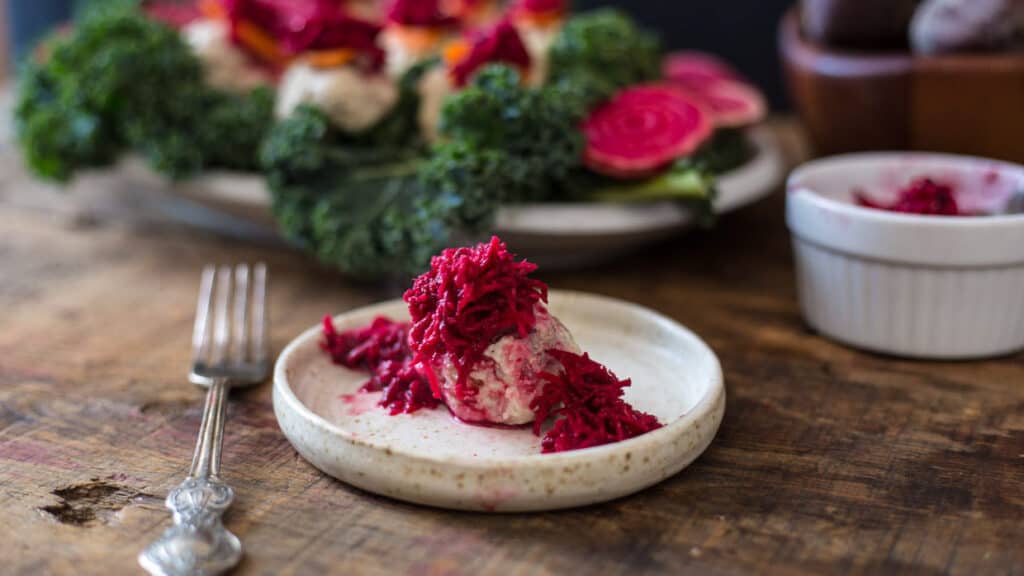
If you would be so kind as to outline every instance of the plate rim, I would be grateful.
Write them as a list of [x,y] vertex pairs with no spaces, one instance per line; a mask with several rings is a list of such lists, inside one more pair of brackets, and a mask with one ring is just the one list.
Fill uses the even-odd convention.
[[[597,237],[610,238],[684,228],[693,217],[692,211],[670,200],[663,199],[639,203],[556,202],[513,204],[500,207],[493,228],[495,232],[567,239]],[[767,196],[784,181],[785,161],[778,137],[768,125],[751,126],[746,132],[757,152],[749,162],[717,176],[719,195],[715,202],[715,214],[726,214]],[[232,171],[214,170],[193,179],[171,184],[170,189],[174,195],[212,208],[227,214],[243,214],[243,218],[273,227],[273,220],[269,212],[271,202],[265,179],[260,174]],[[528,216],[514,216],[515,225],[502,224],[502,211],[506,214],[520,212],[562,210],[615,210],[629,207],[650,211],[661,216],[659,221],[627,222],[614,226],[571,229],[550,228],[542,225],[532,226],[527,223]],[[159,178],[135,157],[124,160],[122,169],[146,179]],[[729,193],[737,180],[752,179],[761,172],[765,182],[741,188],[738,192]]]
[[[279,396],[289,409],[317,428],[354,446],[402,457],[425,465],[448,465],[471,470],[493,470],[496,466],[518,468],[541,464],[548,466],[569,466],[620,452],[623,448],[634,447],[641,449],[646,445],[660,444],[663,437],[673,436],[691,427],[697,421],[704,418],[721,404],[723,413],[719,417],[718,426],[723,416],[726,392],[720,360],[711,348],[696,333],[677,321],[642,305],[616,298],[574,290],[550,290],[549,297],[590,300],[608,305],[616,305],[656,321],[669,324],[712,360],[711,380],[704,394],[692,408],[673,421],[653,431],[624,441],[576,450],[546,454],[540,453],[522,456],[508,456],[493,461],[476,457],[454,455],[429,457],[394,446],[386,446],[358,438],[314,412],[297,397],[289,384],[286,373],[288,361],[295,351],[317,336],[322,328],[318,324],[306,329],[288,343],[279,355],[274,367],[272,384],[275,417],[280,425],[277,402]],[[358,314],[371,314],[390,309],[401,303],[400,298],[360,307],[332,316],[335,321]],[[717,434],[717,425],[708,442]]]
[[[501,206],[494,227],[496,233],[542,236],[570,239],[597,235],[611,237],[684,228],[693,218],[693,210],[672,200],[660,199],[635,203],[593,202],[552,202],[513,204]],[[785,180],[785,164],[777,137],[766,127],[758,125],[750,128],[747,134],[757,153],[747,162],[715,177],[719,194],[714,203],[714,214],[721,215],[739,209],[769,195]],[[614,226],[568,229],[547,227],[543,224],[530,225],[530,214],[535,212],[620,210],[625,207],[648,212],[645,223],[621,223]],[[736,181],[753,180],[758,175],[765,181],[754,186],[742,186]],[[502,223],[502,211],[507,219],[509,213],[514,214],[515,224]]]

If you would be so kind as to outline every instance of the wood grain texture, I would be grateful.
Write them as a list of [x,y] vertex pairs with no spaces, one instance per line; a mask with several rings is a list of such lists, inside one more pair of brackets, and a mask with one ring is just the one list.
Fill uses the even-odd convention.
[[[555,288],[585,290],[643,303],[690,326],[718,352],[725,371],[729,402],[719,435],[706,454],[678,476],[635,496],[600,506],[558,513],[500,516],[440,511],[377,498],[325,477],[298,457],[276,427],[267,384],[232,396],[223,468],[238,497],[225,522],[247,546],[239,574],[763,574],[1020,574],[1024,568],[1024,370],[1021,356],[971,363],[915,363],[843,349],[805,330],[796,307],[793,272],[780,195],[724,218],[715,229],[686,234],[636,259],[590,271],[541,275]],[[265,259],[271,269],[272,338],[277,349],[323,315],[394,296],[398,289],[351,284],[284,248],[237,243],[176,225],[121,213],[129,203],[98,200],[122,192],[94,189],[63,197],[27,181],[9,150],[0,154],[0,538],[4,574],[135,574],[137,554],[170,520],[160,501],[186,471],[201,411],[201,391],[184,382],[198,269],[203,263]]]

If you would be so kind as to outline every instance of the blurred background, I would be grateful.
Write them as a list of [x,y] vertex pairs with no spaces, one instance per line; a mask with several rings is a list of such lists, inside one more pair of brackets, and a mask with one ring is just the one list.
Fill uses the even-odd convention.
[[[775,109],[785,109],[787,105],[777,54],[774,48],[777,23],[787,7],[792,4],[792,0],[731,0],[668,2],[656,0],[611,1],[607,0],[578,0],[573,4],[582,9],[612,5],[627,11],[642,23],[660,32],[670,48],[700,48],[723,56],[763,89]],[[89,1],[98,2],[120,0],[4,0],[2,41],[5,70],[11,70],[11,62],[28,52],[36,38],[57,23],[65,21]]]
[[575,5],[586,8],[605,6],[614,6],[627,11],[642,24],[660,32],[669,49],[698,49],[717,54],[733,64],[747,77],[764,90],[774,110],[788,109],[788,101],[783,87],[782,74],[777,52],[774,48],[778,22],[788,7],[793,4],[793,0],[689,0],[669,2],[662,0],[576,0]]

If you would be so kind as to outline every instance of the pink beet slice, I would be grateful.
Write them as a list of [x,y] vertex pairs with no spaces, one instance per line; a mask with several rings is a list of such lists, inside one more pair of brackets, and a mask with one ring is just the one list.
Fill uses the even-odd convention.
[[638,178],[647,176],[677,159],[691,153],[707,140],[713,129],[712,117],[699,99],[673,86],[665,84],[649,84],[626,88],[591,112],[582,127],[586,140],[584,163],[598,173],[621,178]]
[[691,88],[701,88],[720,81],[738,81],[742,78],[728,63],[716,56],[707,53],[692,51],[670,53],[663,59],[662,70],[663,77],[671,82]]
[[732,128],[746,126],[762,120],[766,112],[766,104],[763,96],[760,91],[746,83],[735,81],[723,81],[707,85],[702,89],[694,90],[696,96],[704,101],[713,118],[714,124],[718,127]]

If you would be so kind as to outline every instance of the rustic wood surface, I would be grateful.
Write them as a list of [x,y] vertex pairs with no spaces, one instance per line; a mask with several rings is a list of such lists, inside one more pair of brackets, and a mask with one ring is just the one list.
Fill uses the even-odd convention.
[[[798,312],[781,193],[770,199],[729,216],[712,230],[692,232],[634,259],[592,271],[542,274],[553,287],[586,290],[642,303],[679,320],[703,336],[721,357],[729,396],[724,423],[709,451],[679,475],[633,497],[570,512],[503,516],[440,511],[387,500],[342,485],[303,462],[277,429],[267,384],[232,397],[223,468],[238,497],[225,522],[247,546],[241,574],[764,574],[1024,574],[1024,366],[1021,356],[971,363],[911,362],[851,351],[806,331]],[[198,270],[203,263],[266,259],[271,271],[272,337],[277,348],[324,315],[390,297],[396,289],[352,284],[282,247],[233,241],[153,218],[147,210],[128,211],[141,202],[114,184],[83,184],[64,196],[28,181],[8,149],[0,155],[0,572],[7,574],[136,574],[136,555],[170,520],[160,501],[185,473],[199,421],[201,392],[184,381]]]

